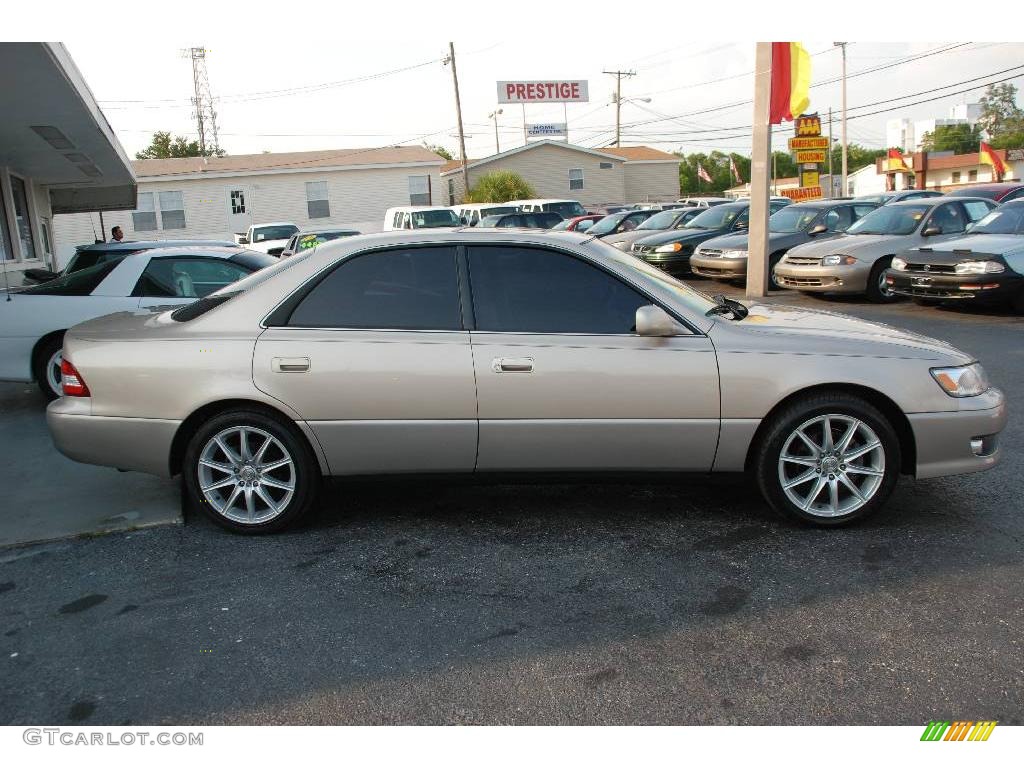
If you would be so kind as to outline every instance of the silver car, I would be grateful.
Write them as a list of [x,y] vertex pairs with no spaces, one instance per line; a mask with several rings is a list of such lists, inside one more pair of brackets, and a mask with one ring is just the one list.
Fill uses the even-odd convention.
[[870,301],[884,303],[899,299],[886,280],[886,271],[895,255],[905,250],[941,242],[962,236],[968,227],[988,214],[998,204],[985,198],[937,198],[932,199],[912,199],[887,204],[871,212],[853,224],[844,236],[826,242],[811,242],[793,247],[773,269],[774,282],[779,286],[809,293],[864,293]]
[[78,461],[183,478],[188,502],[228,529],[244,532],[276,531],[309,512],[324,477],[412,473],[558,473],[626,471],[680,475],[687,472],[751,472],[771,507],[798,519],[828,526],[859,519],[881,507],[902,472],[924,478],[989,469],[999,461],[998,436],[1007,420],[1005,400],[973,357],[940,341],[842,315],[708,298],[658,269],[585,234],[473,229],[355,236],[316,246],[175,311],[123,312],[75,326],[64,336],[63,397],[50,405],[47,418],[57,448]]

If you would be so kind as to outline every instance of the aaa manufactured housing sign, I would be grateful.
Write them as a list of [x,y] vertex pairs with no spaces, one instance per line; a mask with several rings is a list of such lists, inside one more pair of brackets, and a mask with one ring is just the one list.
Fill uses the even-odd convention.
[[497,81],[497,103],[538,103],[561,102],[589,102],[588,89],[588,80],[570,80],[568,81]]
[[795,152],[795,161],[799,164],[810,163],[817,164],[826,162],[826,152],[822,150],[799,150]]
[[828,137],[793,137],[788,140],[788,146],[791,151],[804,150],[827,150],[829,146],[829,141]]

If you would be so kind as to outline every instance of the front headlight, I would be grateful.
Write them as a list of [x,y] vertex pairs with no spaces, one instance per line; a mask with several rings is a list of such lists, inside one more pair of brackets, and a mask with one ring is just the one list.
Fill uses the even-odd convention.
[[673,243],[670,243],[657,247],[654,252],[660,254],[675,253],[682,250],[682,244],[677,242]]
[[958,263],[955,267],[956,274],[973,274],[1000,273],[1005,271],[1005,267],[1002,263],[994,261],[967,261]]
[[907,269],[907,262],[903,259],[899,257],[893,257],[891,264],[891,268],[898,271],[903,271]]
[[748,258],[748,252],[744,250],[723,250],[721,254],[722,258]]
[[824,266],[852,265],[856,263],[856,259],[851,256],[846,256],[834,254],[832,255],[826,255],[823,259],[821,264]]
[[955,397],[970,397],[982,394],[990,389],[990,383],[984,370],[978,362],[965,366],[938,368],[930,369],[931,375],[948,395]]

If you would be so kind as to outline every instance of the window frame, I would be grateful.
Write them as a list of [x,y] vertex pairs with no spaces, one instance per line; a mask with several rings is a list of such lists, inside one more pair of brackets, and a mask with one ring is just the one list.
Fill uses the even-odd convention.
[[[410,206],[432,206],[432,181],[431,176],[428,172],[427,174],[411,174],[407,175],[407,186]],[[426,192],[413,192],[413,179],[426,179]],[[417,201],[413,196],[425,196],[427,201]]]
[[[229,202],[229,206],[231,210],[231,215],[246,215],[247,209],[244,189],[228,189]],[[236,206],[236,194],[238,197]]]
[[[574,191],[583,190],[585,187],[585,174],[583,168],[568,168],[568,188],[570,192]],[[579,179],[574,179],[573,174],[578,172],[579,176]],[[573,186],[575,181],[579,181],[579,186]]]
[[[153,191],[139,191],[137,194],[137,203],[135,208],[131,211],[132,227],[132,232],[155,232],[160,230],[160,224],[157,209],[156,193]],[[153,228],[140,228],[136,217],[138,214],[153,215]],[[140,210],[138,206],[143,196],[147,196],[151,203],[151,210]]]
[[[160,231],[173,230],[182,230],[187,229],[187,219],[185,215],[185,203],[183,190],[161,190],[156,193],[156,206],[159,212],[159,227]],[[164,209],[162,195],[172,195],[175,194],[180,195],[181,208],[170,208]],[[164,216],[165,212],[176,213],[180,211],[182,225],[179,227],[175,226],[171,227],[166,226],[166,222]]]
[[[331,217],[330,205],[329,184],[327,180],[304,181],[305,196],[307,208],[307,216],[310,220]],[[326,213],[317,213],[315,216],[310,206],[315,203],[322,203],[326,204]],[[320,189],[322,184],[323,194],[323,198],[311,198],[310,194],[313,187]]]

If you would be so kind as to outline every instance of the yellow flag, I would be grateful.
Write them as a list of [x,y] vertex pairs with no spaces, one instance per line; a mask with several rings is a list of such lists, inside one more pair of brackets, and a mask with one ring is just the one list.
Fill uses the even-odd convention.
[[809,105],[809,91],[811,76],[811,63],[810,56],[806,50],[801,44],[794,42],[791,45],[791,81],[790,114],[794,116],[800,115],[806,112]]

